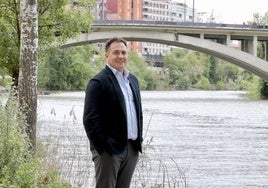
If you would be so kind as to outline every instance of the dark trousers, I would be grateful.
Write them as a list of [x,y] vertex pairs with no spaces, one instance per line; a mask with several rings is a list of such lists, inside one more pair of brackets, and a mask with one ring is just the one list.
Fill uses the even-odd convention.
[[139,152],[134,150],[133,146],[129,141],[127,146],[124,152],[118,155],[111,155],[107,152],[103,152],[101,155],[97,155],[94,159],[95,171],[96,184],[96,188],[129,188],[130,186],[131,181],[139,156]]

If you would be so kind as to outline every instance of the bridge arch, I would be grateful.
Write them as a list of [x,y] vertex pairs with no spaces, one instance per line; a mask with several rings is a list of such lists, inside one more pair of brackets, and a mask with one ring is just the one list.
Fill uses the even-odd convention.
[[226,61],[234,64],[257,75],[267,81],[268,81],[268,62],[261,59],[248,53],[232,48],[225,45],[214,42],[206,39],[202,39],[174,33],[168,33],[156,31],[152,31],[148,32],[131,30],[124,31],[124,30],[111,30],[107,31],[98,31],[87,33],[80,34],[76,39],[70,39],[62,46],[63,48],[72,46],[76,46],[99,42],[104,42],[112,37],[120,37],[125,39],[129,41],[135,41],[148,42],[159,43],[174,46],[186,48],[192,50],[197,51],[211,55],[217,57]]

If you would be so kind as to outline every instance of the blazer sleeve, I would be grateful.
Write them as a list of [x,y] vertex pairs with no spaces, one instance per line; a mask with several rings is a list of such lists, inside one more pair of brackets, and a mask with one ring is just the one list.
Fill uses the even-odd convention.
[[87,136],[94,146],[95,149],[100,153],[102,153],[104,148],[106,147],[102,144],[104,144],[106,139],[102,129],[100,125],[102,120],[101,113],[100,113],[102,109],[103,105],[102,103],[103,93],[102,91],[103,89],[100,82],[96,79],[91,79],[86,89],[86,91],[84,107],[83,122],[84,126]]

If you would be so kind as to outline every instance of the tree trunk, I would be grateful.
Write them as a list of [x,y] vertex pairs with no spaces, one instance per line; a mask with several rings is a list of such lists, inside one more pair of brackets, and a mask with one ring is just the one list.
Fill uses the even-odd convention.
[[26,115],[27,131],[29,137],[32,143],[33,152],[35,152],[36,146],[36,133],[37,99],[37,73],[38,51],[38,29],[37,6],[37,0],[20,0],[20,12],[21,24],[20,53],[19,73],[18,88],[18,93],[19,101],[21,106],[25,111]]

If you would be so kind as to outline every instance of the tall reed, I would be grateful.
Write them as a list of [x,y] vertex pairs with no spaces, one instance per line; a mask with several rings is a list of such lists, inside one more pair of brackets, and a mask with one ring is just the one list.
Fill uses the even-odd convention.
[[[70,107],[69,112],[65,114],[63,121],[56,117],[60,113],[56,113],[57,109],[52,108],[54,113],[50,114],[51,118],[48,120],[40,122],[42,124],[39,131],[40,133],[39,137],[42,139],[43,144],[49,154],[46,159],[46,164],[55,165],[61,172],[60,174],[62,178],[69,182],[75,187],[79,187],[83,188],[94,187],[94,168],[89,147],[89,143],[83,128],[82,124],[77,118],[74,107]],[[153,137],[148,137],[147,134],[150,128],[151,120],[154,114],[152,114],[144,131],[144,140],[143,152],[140,156],[140,159],[134,174],[131,188],[156,188],[165,187],[170,188],[187,187],[185,174],[187,169],[183,170],[179,167],[178,163],[172,158],[164,160],[156,150],[154,155],[152,155],[153,145],[154,141]],[[41,131],[50,131],[45,135],[41,135]],[[172,164],[172,171],[169,165]]]

